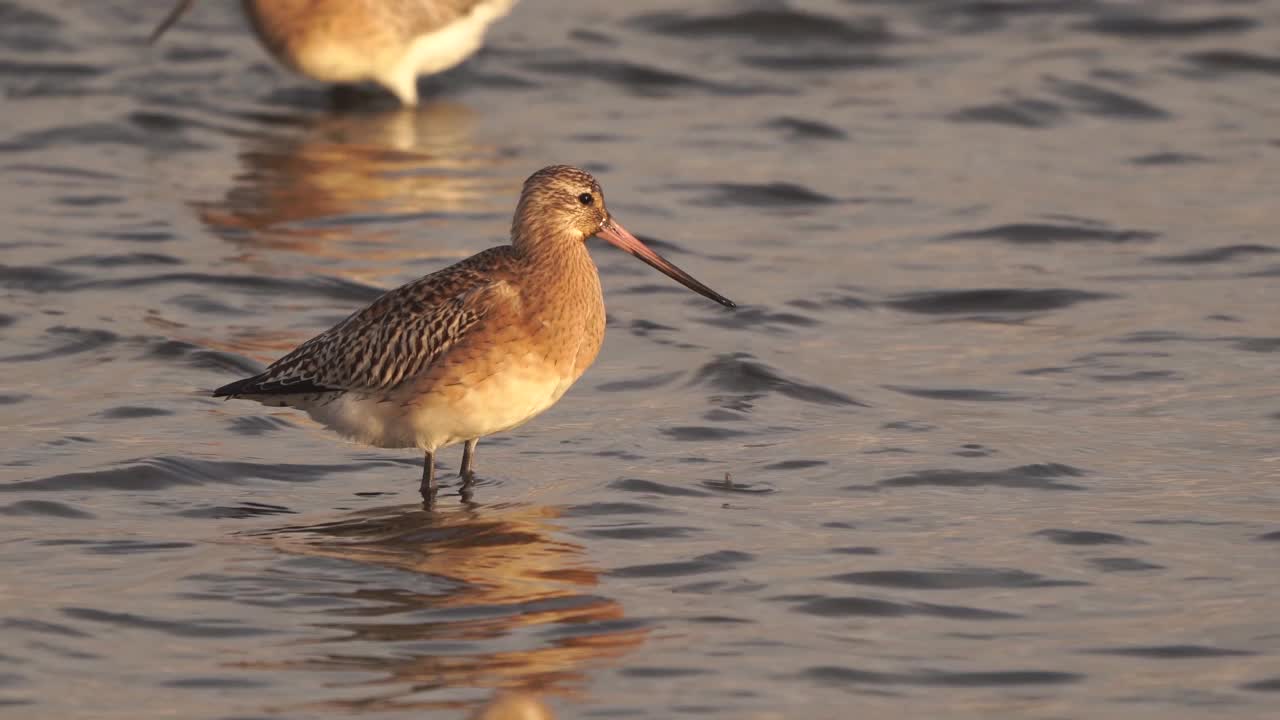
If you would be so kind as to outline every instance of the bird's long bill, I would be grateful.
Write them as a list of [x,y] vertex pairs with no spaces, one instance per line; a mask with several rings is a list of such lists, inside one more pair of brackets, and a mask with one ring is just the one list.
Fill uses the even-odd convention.
[[193,4],[194,0],[179,0],[175,6],[160,24],[154,30],[148,40],[149,44],[154,44],[164,33],[181,19]]
[[599,236],[694,291],[727,307],[736,307],[735,303],[706,286],[652,250],[610,217],[603,225],[598,233]]

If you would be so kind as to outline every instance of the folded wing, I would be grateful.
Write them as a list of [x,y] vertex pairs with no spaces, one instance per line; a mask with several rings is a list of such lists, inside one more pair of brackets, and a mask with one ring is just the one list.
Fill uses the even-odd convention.
[[338,392],[376,392],[389,390],[426,370],[495,309],[505,309],[503,299],[511,293],[506,281],[471,271],[470,261],[423,278],[389,292],[329,330],[297,347],[258,375],[231,383],[214,390],[214,397],[293,395]]

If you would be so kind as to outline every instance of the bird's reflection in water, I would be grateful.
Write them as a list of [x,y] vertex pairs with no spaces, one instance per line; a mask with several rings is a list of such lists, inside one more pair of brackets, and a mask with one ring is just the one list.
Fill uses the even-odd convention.
[[[270,118],[272,128],[246,134],[239,158],[244,169],[222,199],[192,203],[204,224],[240,249],[239,259],[262,271],[298,270],[347,275],[366,281],[380,272],[353,267],[351,261],[374,264],[385,271],[400,270],[400,261],[431,256],[461,257],[474,248],[450,247],[446,228],[460,216],[506,212],[494,198],[508,199],[501,191],[509,182],[500,168],[505,156],[498,146],[476,142],[476,113],[464,104],[439,100],[417,109],[361,110],[343,113]],[[299,267],[297,253],[315,258],[315,265]],[[416,221],[412,234],[400,227],[406,220]]]
[[[249,116],[250,127],[242,132],[241,169],[221,199],[191,202],[202,223],[236,249],[230,259],[252,275],[270,278],[340,278],[364,285],[387,288],[402,280],[407,263],[438,258],[440,266],[474,253],[477,245],[463,234],[466,222],[478,221],[487,229],[504,226],[509,216],[510,196],[514,193],[502,149],[476,140],[476,113],[466,104],[439,99],[416,109],[366,109],[340,113]],[[273,360],[305,338],[306,330],[278,333],[266,332],[260,317],[278,307],[320,307],[313,297],[299,298],[277,290],[266,308],[249,303],[247,311],[260,319],[212,334],[191,332],[158,309],[149,321],[166,329],[178,339],[215,350],[248,355],[263,363]],[[372,298],[359,288],[357,292],[337,292],[324,310],[339,317]],[[423,273],[435,268],[428,262],[422,266]]]
[[470,720],[554,720],[554,716],[548,708],[533,693],[512,693],[508,694],[500,694],[470,717]]
[[[329,709],[373,711],[410,708],[462,708],[474,705],[465,691],[487,689],[502,695],[575,694],[583,685],[585,672],[601,661],[619,656],[643,642],[648,630],[626,620],[620,603],[592,593],[599,573],[587,563],[581,547],[554,537],[555,508],[523,505],[454,508],[434,511],[388,508],[359,512],[331,522],[278,528],[257,536],[287,553],[357,562],[371,571],[350,570],[343,575],[353,583],[336,593],[345,603],[341,609],[324,611],[317,625],[336,635],[304,646],[307,658],[255,666],[375,675],[373,679],[351,686],[353,697],[317,703]],[[405,572],[387,574],[388,568]]]

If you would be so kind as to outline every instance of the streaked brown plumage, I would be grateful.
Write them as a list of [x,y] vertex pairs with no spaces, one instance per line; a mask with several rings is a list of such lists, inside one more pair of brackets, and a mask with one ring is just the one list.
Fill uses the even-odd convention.
[[434,496],[433,453],[443,447],[465,441],[462,475],[470,475],[476,439],[520,425],[553,405],[597,357],[606,327],[600,278],[584,242],[596,233],[696,291],[729,307],[734,305],[648,249],[610,217],[599,185],[587,172],[568,166],[549,166],[526,180],[513,220],[510,245],[495,247],[384,294],[370,305],[276,361],[261,374],[220,387],[213,395],[253,399],[268,405],[297,407],[344,436],[379,447],[417,447],[425,451],[423,496]]
[[[242,6],[263,45],[283,64],[316,80],[339,83],[377,82],[396,94],[405,106],[417,105],[417,76],[438,73],[455,66],[479,49],[488,26],[508,13],[517,0],[242,0]],[[195,0],[181,0],[152,34],[153,43],[187,11]]]

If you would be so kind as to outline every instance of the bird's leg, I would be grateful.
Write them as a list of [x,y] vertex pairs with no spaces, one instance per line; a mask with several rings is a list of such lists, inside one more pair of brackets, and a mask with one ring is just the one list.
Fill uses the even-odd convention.
[[479,438],[474,438],[467,441],[464,446],[462,462],[459,474],[462,480],[459,490],[459,494],[463,505],[473,506],[474,486],[475,482],[474,463],[475,450]]
[[425,452],[424,464],[420,488],[420,492],[423,498],[425,507],[430,508],[434,503],[437,491],[437,485],[434,470],[434,454],[430,451]]
[[474,475],[474,469],[473,467],[475,450],[478,442],[478,438],[474,438],[465,442],[463,453],[461,468],[459,474],[464,480],[470,480]]

